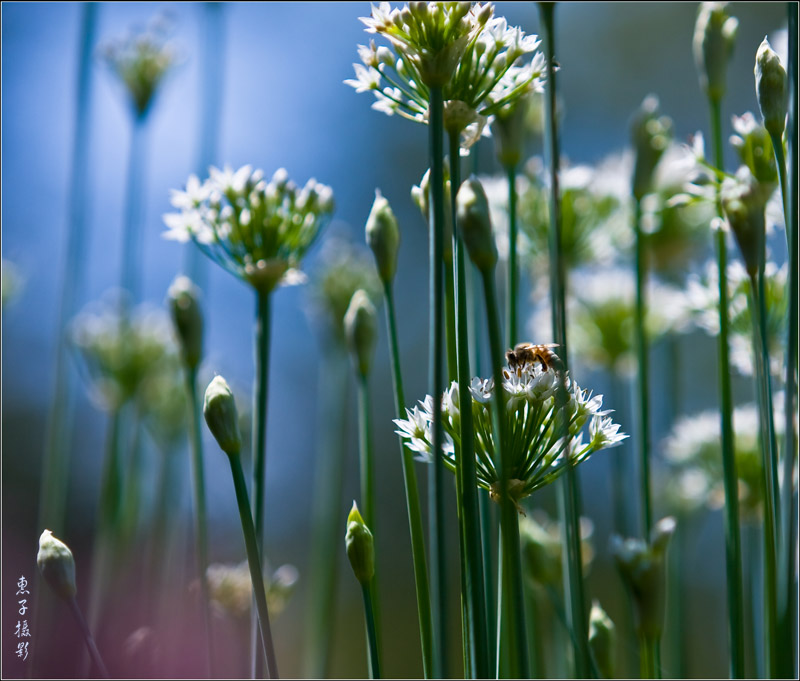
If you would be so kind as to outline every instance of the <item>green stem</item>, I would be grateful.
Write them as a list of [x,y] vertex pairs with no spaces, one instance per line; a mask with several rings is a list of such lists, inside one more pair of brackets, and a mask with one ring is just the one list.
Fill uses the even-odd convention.
[[[725,230],[720,229],[715,232],[715,243],[717,254],[719,289],[719,318],[720,332],[718,338],[718,366],[721,426],[721,441],[725,498],[724,526],[726,547],[726,566],[728,613],[728,630],[730,645],[730,674],[732,678],[744,678],[744,617],[741,538],[738,496],[738,478],[735,455],[735,444],[733,424],[733,403],[730,377],[731,373],[729,357],[729,305],[727,275],[727,251]],[[710,98],[712,137],[716,169],[724,170],[721,118],[721,105],[718,99]],[[717,203],[717,216],[722,215],[719,197]]]
[[640,634],[640,674],[642,679],[656,679],[660,678],[657,663],[657,640]]
[[[398,438],[401,456],[412,550],[412,557],[415,579],[424,677],[427,679],[432,678],[432,640],[433,636],[431,608],[423,526],[416,473],[414,468],[412,452],[403,446],[402,438]],[[405,401],[399,352],[393,291],[391,283],[385,282],[384,289],[386,300],[386,310],[396,413],[398,419],[404,416]]]
[[508,184],[508,193],[509,245],[507,269],[506,314],[507,329],[506,334],[506,346],[510,348],[514,347],[518,340],[517,323],[517,315],[518,311],[517,300],[519,285],[517,255],[517,224],[516,165],[508,165],[506,169]]
[[454,263],[451,257],[449,261],[445,259],[444,271],[445,311],[445,335],[447,359],[447,367],[448,383],[457,379],[458,371],[456,328],[455,278],[454,267]]
[[320,414],[317,460],[314,474],[313,517],[309,584],[311,593],[308,604],[309,639],[305,662],[306,666],[304,677],[309,678],[328,678],[334,630],[336,589],[338,570],[337,549],[340,545],[340,538],[337,532],[339,526],[345,463],[345,435],[349,368],[345,356],[337,344],[325,342],[322,358],[322,369],[319,376]]
[[75,598],[73,597],[67,602],[77,622],[86,643],[90,655],[102,678],[111,678],[103,661],[90,630]]
[[[630,530],[628,526],[627,499],[627,483],[628,479],[627,462],[627,447],[623,441],[622,446],[616,447],[609,455],[611,459],[611,491],[614,523],[613,528],[615,533],[623,537],[630,536]],[[616,414],[622,414],[623,406],[627,407],[623,388],[624,380],[616,369],[612,369],[609,376],[610,384],[610,401],[617,407]]]
[[186,380],[190,410],[192,451],[192,466],[195,512],[194,525],[197,568],[200,584],[202,604],[201,605],[207,644],[206,660],[209,676],[213,676],[214,668],[214,652],[209,585],[207,577],[208,559],[207,518],[201,420],[201,407],[197,389],[197,368],[186,368]]
[[[554,3],[539,2],[539,7],[547,64],[545,147],[548,155],[551,187],[550,208],[550,280],[553,327],[555,340],[559,345],[559,355],[564,365],[558,401],[564,405],[566,397],[565,379],[568,365],[568,353],[566,323],[566,268],[561,245],[561,218],[559,184],[560,152],[556,108],[557,84],[555,62],[555,51]],[[591,672],[588,638],[588,625],[582,572],[579,522],[580,508],[577,474],[570,463],[560,483],[559,508],[564,536],[566,568],[564,577],[565,599],[568,605],[569,623],[576,646],[574,653],[576,677],[585,679]],[[561,408],[560,427],[564,437],[568,437],[567,413]]]
[[270,625],[263,574],[257,540],[256,532],[253,521],[245,479],[240,460],[239,455],[229,455],[238,508],[244,537],[253,592],[260,627],[259,627],[262,649],[266,659],[267,671],[270,679],[278,679],[278,672]]
[[497,637],[497,619],[491,614],[496,612],[495,605],[495,595],[493,589],[493,562],[492,549],[493,543],[491,509],[491,501],[485,491],[479,493],[479,506],[481,529],[485,605],[487,636],[489,644],[488,655],[489,670],[496,669],[497,662],[496,657],[496,648],[493,644]]
[[493,430],[497,434],[496,447],[498,459],[495,464],[500,473],[500,528],[502,540],[501,564],[498,569],[502,572],[503,604],[502,612],[506,613],[505,633],[510,654],[509,677],[514,678],[528,678],[530,674],[527,647],[526,625],[523,605],[524,599],[518,517],[516,507],[508,492],[508,485],[511,466],[505,433],[505,421],[501,416],[505,411],[505,398],[502,386],[502,368],[501,359],[504,355],[501,338],[494,279],[493,268],[482,272],[489,330],[490,348],[494,382]]
[[[267,407],[268,400],[269,354],[271,335],[270,310],[271,292],[256,290],[255,363],[255,380],[253,396],[253,426],[254,436],[252,442],[252,476],[254,488],[254,502],[253,513],[256,543],[259,556],[263,556],[265,539],[264,514],[266,482]],[[253,678],[263,677],[263,661],[258,651],[256,612],[254,608],[251,614],[251,645]]]
[[753,343],[755,359],[757,390],[759,402],[759,415],[763,461],[763,480],[765,493],[764,506],[764,599],[765,616],[764,639],[766,650],[766,668],[770,677],[777,677],[778,656],[777,639],[779,635],[777,624],[778,605],[777,582],[777,553],[780,530],[777,513],[779,498],[775,436],[773,423],[768,351],[766,341],[764,292],[763,287],[763,266],[756,276],[751,276],[751,317],[753,321]]
[[431,182],[429,264],[430,269],[429,306],[430,321],[429,328],[429,393],[433,398],[432,431],[432,443],[433,461],[429,489],[429,511],[431,555],[431,596],[434,631],[434,678],[447,678],[446,634],[448,621],[446,604],[447,576],[445,547],[442,444],[444,440],[441,413],[441,397],[443,390],[443,344],[442,313],[443,289],[444,182],[443,147],[443,93],[441,87],[433,86],[429,90],[429,151],[431,174]]
[[366,584],[362,584],[362,592],[364,604],[366,629],[368,645],[368,659],[370,675],[370,679],[381,679],[378,647],[372,596],[370,586]]
[[126,195],[126,206],[123,237],[123,247],[121,269],[121,288],[129,294],[129,303],[135,303],[141,298],[141,277],[143,240],[142,227],[142,212],[144,201],[144,185],[143,180],[145,164],[146,130],[146,116],[135,116],[133,122],[130,149]]

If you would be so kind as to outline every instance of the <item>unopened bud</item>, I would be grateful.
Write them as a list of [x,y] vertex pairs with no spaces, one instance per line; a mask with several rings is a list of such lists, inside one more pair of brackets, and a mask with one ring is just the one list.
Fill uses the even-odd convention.
[[668,117],[659,115],[659,99],[653,95],[648,95],[634,115],[631,126],[632,141],[636,157],[633,178],[632,188],[635,199],[639,200],[650,191],[656,166],[672,140],[672,120]]
[[457,212],[458,228],[463,239],[471,259],[481,272],[485,273],[491,270],[496,264],[498,256],[491,223],[488,200],[481,184],[476,177],[472,176],[462,184],[457,193]]
[[367,375],[370,370],[377,338],[377,326],[376,311],[367,294],[362,288],[354,293],[344,318],[345,337],[357,371],[363,376]]
[[366,224],[366,240],[373,253],[378,271],[382,281],[388,285],[392,282],[396,273],[400,236],[397,220],[387,199],[382,196],[379,190],[376,190],[376,196]]
[[611,679],[616,677],[615,670],[615,658],[616,636],[614,623],[602,608],[596,599],[592,605],[589,624],[589,644],[593,655],[602,678]]
[[739,20],[727,14],[727,3],[713,2],[703,2],[699,9],[693,39],[693,52],[701,86],[708,97],[719,102],[724,95],[726,87],[725,83],[727,66],[733,51]]
[[186,365],[191,369],[197,368],[202,358],[203,346],[203,319],[202,312],[199,302],[199,290],[187,276],[178,276],[168,290],[168,298],[171,315],[180,342],[181,354]]
[[523,154],[528,115],[532,96],[528,95],[519,98],[510,105],[499,110],[496,114],[490,129],[495,142],[495,149],[498,160],[504,168],[513,168],[521,162]]
[[726,179],[722,186],[721,193],[722,206],[729,225],[734,234],[748,274],[751,278],[758,273],[763,259],[766,227],[765,212],[767,197],[761,186],[754,179],[747,168],[743,166],[737,174],[735,179]]
[[[444,169],[444,225],[443,248],[443,259],[447,264],[452,263],[453,257],[452,230],[452,219],[450,195],[451,187],[449,176],[449,164],[445,160]],[[412,188],[412,199],[419,209],[426,223],[430,226],[430,169],[423,176],[419,185]]]
[[75,577],[75,565],[72,553],[65,544],[53,536],[52,532],[46,529],[39,538],[39,550],[37,556],[37,564],[44,579],[58,596],[67,601],[74,598],[77,591]]
[[777,54],[771,47],[765,36],[757,52],[754,72],[757,98],[764,122],[764,126],[770,134],[780,139],[785,127],[788,97],[787,84],[787,73]]
[[347,520],[347,529],[345,539],[347,555],[356,578],[362,585],[368,585],[374,575],[374,541],[373,536],[359,512],[355,500]]
[[203,413],[209,429],[223,451],[230,456],[239,455],[241,448],[241,438],[238,423],[238,417],[234,397],[225,379],[221,376],[215,376],[208,386],[205,393]]

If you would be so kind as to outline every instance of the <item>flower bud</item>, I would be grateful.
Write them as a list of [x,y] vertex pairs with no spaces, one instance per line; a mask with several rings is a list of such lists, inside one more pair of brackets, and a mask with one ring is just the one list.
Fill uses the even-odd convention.
[[631,126],[632,141],[636,157],[632,185],[634,197],[639,200],[650,191],[655,170],[660,159],[672,140],[672,122],[670,118],[665,116],[659,116],[659,99],[653,95],[648,95],[634,115]]
[[480,182],[472,176],[462,184],[457,193],[457,224],[471,259],[481,272],[485,273],[494,268],[498,256],[492,228],[487,197]]
[[495,143],[495,149],[498,160],[504,168],[513,168],[521,162],[524,150],[524,144],[531,99],[531,95],[521,97],[508,106],[504,107],[498,111],[491,126],[491,130]]
[[693,47],[694,57],[702,88],[708,97],[716,101],[722,100],[726,88],[725,81],[727,65],[733,50],[739,20],[727,14],[727,3],[711,2],[703,2],[699,9],[693,39]]
[[[450,196],[451,186],[449,172],[449,163],[445,160],[444,169],[444,225],[443,248],[443,259],[447,264],[452,263],[453,257],[452,221]],[[412,188],[412,199],[419,209],[423,218],[429,226],[430,222],[430,169],[424,173],[419,185]]]
[[726,179],[721,188],[721,202],[727,220],[734,234],[749,277],[755,276],[758,272],[764,257],[764,249],[766,225],[765,212],[767,197],[761,187],[754,180],[748,169],[744,166],[738,171],[735,179]]
[[368,585],[374,575],[374,541],[373,536],[359,512],[355,500],[347,520],[347,530],[345,538],[346,552],[356,579],[363,585]]
[[369,373],[374,352],[377,336],[377,328],[376,311],[367,294],[362,288],[354,293],[344,318],[345,337],[356,368],[360,375],[365,376]]
[[230,456],[239,455],[241,448],[241,442],[236,405],[233,395],[225,379],[221,376],[215,376],[208,386],[205,393],[203,413],[209,429],[223,451]]
[[168,298],[172,320],[178,335],[183,360],[190,369],[195,369],[201,361],[203,349],[203,319],[202,312],[199,302],[199,290],[187,276],[178,276],[168,290]]
[[754,72],[757,98],[765,127],[770,134],[780,139],[784,131],[787,111],[788,94],[787,89],[787,74],[777,54],[771,47],[765,36],[757,52]]
[[390,284],[393,280],[396,272],[400,235],[397,221],[387,199],[382,196],[379,190],[376,190],[376,196],[366,224],[366,240],[374,255],[377,268],[382,281],[386,284]]
[[558,585],[562,578],[561,553],[561,543],[542,527],[536,520],[525,518],[520,520],[520,533],[522,544],[522,557],[525,573],[534,583],[544,585]]
[[589,624],[589,644],[593,655],[602,678],[611,679],[616,677],[615,670],[615,657],[616,635],[614,623],[602,608],[596,599],[592,605]]
[[53,536],[52,532],[46,529],[39,538],[39,550],[37,556],[37,563],[43,577],[57,595],[68,602],[75,597],[77,591],[75,577],[75,565],[72,553],[65,544]]

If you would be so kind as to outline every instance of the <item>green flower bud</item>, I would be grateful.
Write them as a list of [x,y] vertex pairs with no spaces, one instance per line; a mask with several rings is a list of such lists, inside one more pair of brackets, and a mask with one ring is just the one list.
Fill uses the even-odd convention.
[[374,541],[373,536],[360,514],[354,501],[347,520],[347,530],[345,538],[347,555],[356,578],[363,585],[367,585],[372,579],[374,575]]
[[370,370],[377,338],[377,326],[376,311],[367,294],[362,288],[354,293],[344,319],[345,335],[347,343],[357,370],[362,376],[366,376]]
[[726,71],[733,50],[739,20],[727,14],[727,3],[711,2],[703,2],[699,9],[693,39],[693,53],[700,80],[701,87],[708,97],[719,102],[724,95],[726,87],[725,83]]
[[616,635],[614,623],[602,608],[596,599],[592,605],[589,624],[589,644],[602,677],[608,679],[615,678],[615,657]]
[[524,150],[524,145],[532,97],[528,95],[519,98],[508,106],[504,107],[498,111],[491,126],[492,135],[495,141],[495,149],[498,160],[504,168],[514,168],[521,162]]
[[561,581],[562,576],[561,555],[561,543],[533,519],[523,518],[520,522],[520,533],[522,544],[522,557],[525,574],[536,584],[549,585],[558,585]]
[[53,536],[52,532],[46,529],[39,538],[39,550],[37,556],[37,563],[43,577],[57,595],[64,600],[69,601],[74,598],[77,592],[75,577],[75,565],[72,553],[65,544]]
[[[444,169],[444,224],[443,247],[443,261],[448,264],[453,262],[452,225],[451,205],[450,196],[451,186],[449,172],[449,163],[445,160]],[[419,185],[412,188],[412,199],[419,209],[428,227],[430,223],[430,169],[423,176]]]
[[221,376],[215,376],[208,386],[205,393],[203,413],[209,429],[223,451],[230,456],[239,455],[241,448],[241,438],[238,423],[237,411],[233,395],[225,379]]
[[396,272],[400,235],[397,221],[387,199],[382,196],[379,190],[376,190],[376,196],[366,224],[366,240],[374,255],[377,268],[383,283],[390,284],[393,280]]
[[654,173],[657,165],[672,139],[672,122],[670,118],[665,116],[659,116],[659,99],[653,95],[648,95],[633,117],[631,127],[632,141],[636,157],[633,178],[632,188],[634,196],[638,200],[651,191]]
[[735,179],[726,179],[721,188],[721,199],[724,213],[737,241],[748,275],[752,277],[757,274],[765,256],[764,251],[766,225],[765,212],[767,197],[761,186],[755,181],[747,168],[743,166],[738,172]]
[[472,176],[459,187],[456,200],[458,226],[470,257],[474,264],[483,272],[487,272],[495,266],[498,256],[491,223],[488,200],[482,186],[476,177]]
[[780,139],[785,127],[788,97],[787,84],[787,73],[776,52],[771,47],[765,36],[757,52],[754,72],[757,98],[765,127],[770,134]]
[[657,640],[662,633],[665,609],[666,577],[665,555],[669,540],[674,532],[676,524],[674,518],[668,517],[658,522],[652,530],[649,543],[636,539],[623,539],[618,536],[612,537],[611,550],[623,579],[633,598],[635,606],[635,623],[638,635]]
[[179,338],[182,358],[186,365],[191,369],[195,369],[199,364],[202,358],[203,346],[203,319],[202,312],[199,302],[199,290],[187,276],[178,276],[168,290],[168,299],[172,319]]

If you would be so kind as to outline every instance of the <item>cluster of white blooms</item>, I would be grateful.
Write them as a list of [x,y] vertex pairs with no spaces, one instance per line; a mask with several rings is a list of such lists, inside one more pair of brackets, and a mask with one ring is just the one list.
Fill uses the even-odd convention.
[[[426,124],[430,86],[442,86],[445,103],[445,128],[462,133],[462,144],[466,149],[485,132],[490,117],[528,93],[543,90],[544,55],[536,50],[540,43],[535,35],[526,36],[520,28],[508,26],[505,18],[493,17],[493,5],[487,4],[470,7],[470,3],[429,3],[415,2],[402,9],[390,9],[388,2],[372,8],[372,17],[360,19],[367,25],[367,31],[384,35],[393,45],[395,52],[384,46],[359,46],[360,64],[354,64],[356,78],[344,82],[360,92],[372,91],[377,99],[372,107],[389,115],[395,114]],[[523,56],[534,53],[530,61],[523,63]]]
[[310,179],[302,189],[289,179],[286,169],[279,169],[268,182],[262,172],[247,165],[234,172],[229,166],[222,170],[212,167],[209,178],[201,184],[195,175],[189,177],[185,191],[173,190],[171,204],[182,212],[163,215],[168,229],[164,238],[185,242],[192,239],[205,254],[225,269],[262,292],[269,292],[279,283],[292,284],[303,280],[297,268],[300,261],[329,220],[334,208],[332,188]]
[[[575,465],[585,460],[594,452],[617,445],[626,437],[608,415],[611,411],[602,409],[602,395],[593,396],[579,387],[570,377],[566,377],[567,393],[568,439],[561,437],[561,417],[555,403],[560,374],[553,368],[544,368],[539,361],[504,367],[502,385],[504,391],[506,452],[510,466],[508,474],[510,493],[516,502],[552,481],[562,473],[569,462]],[[497,499],[500,484],[496,446],[498,434],[494,432],[492,413],[495,408],[494,395],[494,380],[475,377],[470,384],[467,397],[472,409],[478,484]],[[418,454],[420,460],[431,462],[432,442],[433,398],[429,395],[416,407],[406,410],[407,418],[394,420],[407,447]],[[445,465],[454,472],[459,449],[461,397],[458,384],[454,381],[442,397],[442,420],[446,439],[442,447]],[[584,428],[588,424],[588,442],[584,442]]]
[[[213,564],[208,566],[206,574],[213,605],[227,615],[235,619],[245,618],[249,614],[252,603],[252,584],[247,560],[236,565],[226,564]],[[272,573],[268,565],[265,568],[264,580],[270,616],[275,616],[281,613],[293,592],[299,577],[297,569],[291,563],[282,566]]]

